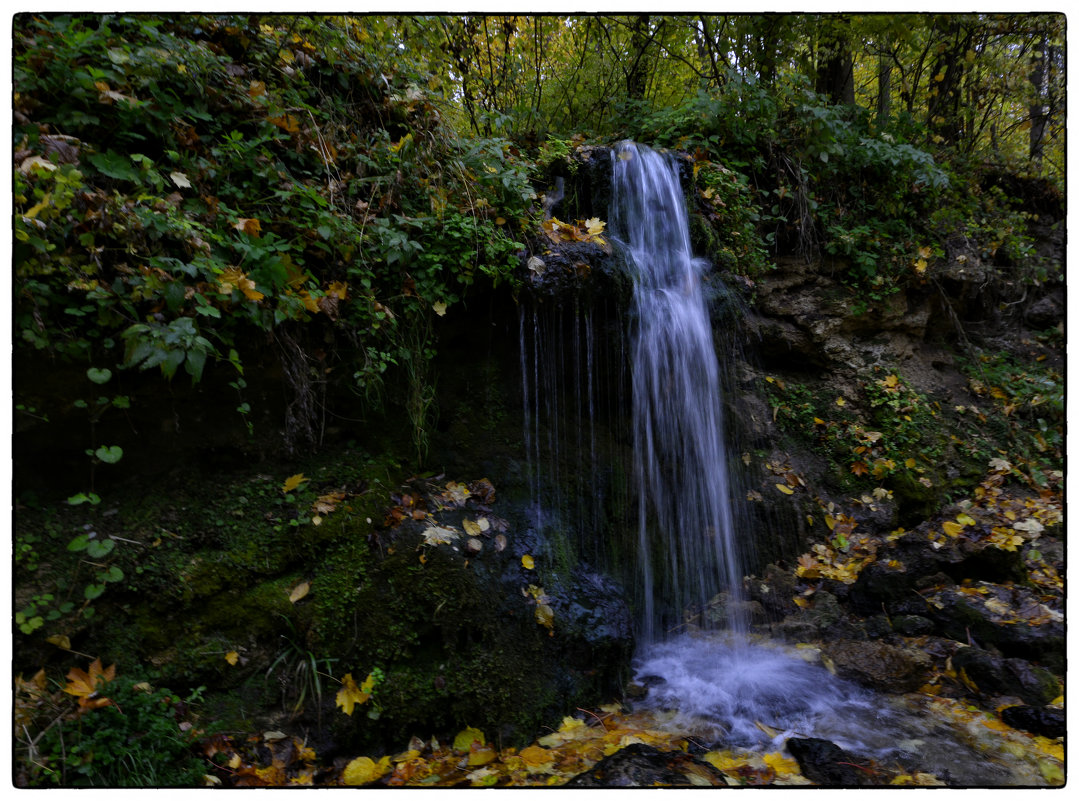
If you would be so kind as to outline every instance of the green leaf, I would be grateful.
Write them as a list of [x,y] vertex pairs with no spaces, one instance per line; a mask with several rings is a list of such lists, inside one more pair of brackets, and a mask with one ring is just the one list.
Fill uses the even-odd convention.
[[123,449],[119,446],[102,446],[97,448],[94,454],[99,460],[107,464],[115,464],[123,457]]
[[86,551],[88,556],[95,559],[103,558],[113,551],[116,545],[115,541],[110,539],[104,540],[90,540],[87,546]]
[[111,378],[112,374],[111,370],[104,368],[92,368],[87,369],[86,374],[91,381],[99,385],[107,383]]
[[140,172],[135,168],[130,159],[109,149],[106,153],[91,154],[88,158],[91,164],[108,177],[115,179],[136,182],[140,180]]
[[114,565],[109,567],[107,571],[99,574],[99,577],[103,579],[106,582],[114,583],[123,580],[124,575],[121,569]]
[[100,503],[100,497],[94,493],[79,493],[68,498],[66,502],[70,505],[79,505],[87,502],[94,506]]
[[87,534],[81,534],[77,536],[68,544],[67,549],[74,552],[85,550],[91,542]]
[[87,600],[92,600],[97,598],[102,595],[105,589],[105,584],[88,584],[84,590],[84,598]]

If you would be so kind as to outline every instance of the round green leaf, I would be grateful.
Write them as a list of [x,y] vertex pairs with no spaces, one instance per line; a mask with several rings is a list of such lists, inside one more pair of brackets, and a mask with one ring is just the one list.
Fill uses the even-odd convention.
[[97,458],[103,462],[109,464],[115,464],[123,457],[123,449],[119,446],[100,446],[94,453]]
[[89,557],[97,559],[108,555],[115,547],[116,542],[110,539],[101,541],[91,540],[88,544],[86,549]]
[[79,551],[87,549],[90,543],[89,538],[87,534],[80,534],[70,541],[67,547],[68,551]]
[[99,576],[105,581],[114,583],[122,580],[124,577],[122,570],[114,565],[109,567],[110,568]]
[[86,371],[87,377],[96,384],[106,384],[111,378],[112,374],[111,370],[104,368],[95,368],[91,367]]
[[84,596],[86,600],[92,600],[97,598],[105,591],[105,584],[88,584],[84,590]]

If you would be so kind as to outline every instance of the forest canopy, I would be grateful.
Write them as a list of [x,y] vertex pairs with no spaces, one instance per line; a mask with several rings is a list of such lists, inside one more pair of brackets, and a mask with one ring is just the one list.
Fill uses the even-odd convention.
[[[293,388],[287,423],[290,449],[320,440],[314,409],[329,380],[349,387],[371,405],[393,395],[407,409],[422,461],[425,420],[434,397],[428,367],[434,352],[433,322],[481,290],[511,284],[543,216],[537,196],[549,167],[581,144],[631,138],[688,153],[719,231],[708,255],[720,268],[751,274],[786,252],[845,259],[850,280],[886,292],[932,255],[934,244],[960,231],[1009,265],[1030,254],[1027,213],[993,175],[1022,174],[1057,198],[1064,178],[1065,20],[1061,14],[447,15],[20,15],[13,23],[15,345],[24,359],[42,355],[89,370],[150,369],[199,381],[210,364],[230,372],[241,419],[251,423],[243,369],[258,336],[267,336]],[[1019,279],[1039,281],[1050,277],[1031,261]],[[20,413],[41,416],[35,397],[19,398]]]

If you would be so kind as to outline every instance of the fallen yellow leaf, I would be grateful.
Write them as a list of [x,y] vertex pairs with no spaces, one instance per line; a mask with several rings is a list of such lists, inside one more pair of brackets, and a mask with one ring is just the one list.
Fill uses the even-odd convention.
[[963,531],[963,526],[956,522],[952,521],[946,521],[942,523],[942,528],[946,534],[952,537],[956,537]]
[[303,473],[298,474],[288,477],[280,489],[284,493],[288,493],[294,490],[302,484],[307,482],[308,480]]
[[528,554],[522,555],[521,562],[525,568],[530,570],[534,569],[534,560],[532,556]]
[[763,761],[778,774],[782,774],[801,773],[800,767],[797,761],[790,757],[785,757],[781,752],[763,754]]
[[466,752],[470,751],[474,742],[482,746],[487,744],[483,732],[473,727],[467,727],[455,736],[453,744],[454,751]]
[[789,495],[793,494],[794,490],[790,487],[786,485],[778,483],[774,486],[783,493]]
[[291,592],[289,596],[290,602],[294,604],[307,595],[310,589],[310,584],[306,580],[297,585]]
[[351,716],[355,705],[364,703],[370,698],[369,693],[362,691],[356,684],[350,672],[342,678],[342,688],[337,694],[335,701],[336,706],[341,707],[345,714]]
[[236,665],[238,661],[239,656],[236,651],[229,651],[225,656],[225,660],[231,665]]
[[386,755],[376,763],[368,757],[359,757],[349,762],[342,774],[343,783],[350,786],[358,786],[371,783],[379,778],[390,770],[390,758]]

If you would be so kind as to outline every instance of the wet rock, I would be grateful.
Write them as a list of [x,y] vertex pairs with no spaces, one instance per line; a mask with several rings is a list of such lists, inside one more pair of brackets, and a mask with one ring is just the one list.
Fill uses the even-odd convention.
[[1059,696],[1061,690],[1059,680],[1049,671],[1019,658],[1005,658],[976,647],[965,647],[958,650],[952,657],[952,667],[984,696],[1016,696],[1033,705],[1045,704]]
[[567,782],[564,787],[645,787],[668,786],[726,786],[726,782],[721,773],[710,765],[680,751],[661,751],[647,744],[634,743],[603,759],[590,769]]
[[1064,629],[1061,613],[1041,603],[1036,595],[1025,588],[1011,585],[1003,586],[981,582],[972,586],[944,588],[931,593],[922,593],[927,602],[926,615],[932,619],[940,632],[960,642],[972,641],[978,646],[997,649],[1006,656],[1036,660],[1059,672],[1064,670]]
[[1001,709],[1000,716],[1003,722],[1012,727],[1050,738],[1064,737],[1066,729],[1066,717],[1063,710],[1051,707],[1023,706],[1012,706]]
[[854,641],[846,640],[822,645],[824,652],[832,661],[837,675],[868,687],[885,692],[911,692],[924,684],[931,666],[931,659],[921,651],[899,647],[876,641]]
[[911,637],[920,636],[932,633],[935,627],[932,621],[924,616],[912,614],[901,614],[892,618],[892,626],[894,631],[902,635]]
[[874,783],[868,772],[855,767],[859,762],[858,758],[828,740],[817,738],[793,738],[786,741],[786,748],[797,761],[804,776],[820,786],[834,787],[866,786]]
[[786,571],[773,564],[765,566],[763,579],[754,577],[747,582],[747,591],[750,599],[758,603],[767,615],[773,618],[780,618],[795,612],[797,608],[793,601],[795,593],[795,577],[793,571]]
[[871,639],[881,639],[887,637],[893,633],[892,623],[886,615],[880,614],[866,619],[865,624],[865,633]]

